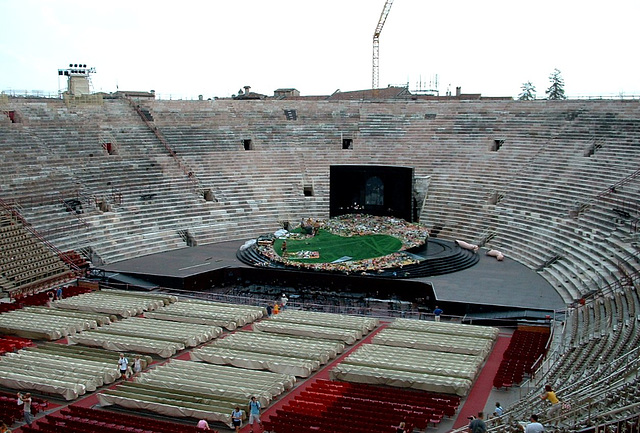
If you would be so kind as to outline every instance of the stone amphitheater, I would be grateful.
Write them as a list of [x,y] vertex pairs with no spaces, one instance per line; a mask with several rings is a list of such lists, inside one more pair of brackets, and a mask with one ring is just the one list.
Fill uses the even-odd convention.
[[517,393],[504,419],[490,423],[491,430],[510,431],[531,412],[544,410],[538,397],[545,384],[552,384],[570,404],[558,428],[568,431],[638,431],[640,407],[639,356],[640,347],[639,245],[638,224],[640,197],[640,106],[637,100],[514,101],[510,100],[316,100],[294,99],[189,101],[102,99],[85,103],[53,99],[3,98],[0,103],[4,115],[0,116],[0,188],[3,254],[0,266],[0,286],[7,295],[34,293],[77,278],[73,264],[58,253],[72,251],[95,264],[110,264],[151,254],[183,249],[189,246],[244,240],[280,229],[282,221],[298,221],[302,218],[326,219],[329,215],[329,171],[332,164],[413,166],[416,176],[429,177],[428,193],[419,220],[441,239],[461,239],[500,251],[546,279],[566,305],[553,329],[551,349]]

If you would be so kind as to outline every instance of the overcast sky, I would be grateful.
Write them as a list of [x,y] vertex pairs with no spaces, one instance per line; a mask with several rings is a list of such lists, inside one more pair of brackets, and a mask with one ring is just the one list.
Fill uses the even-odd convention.
[[[112,0],[0,0],[0,90],[56,92],[67,85],[56,72],[70,63],[84,63],[97,69],[92,78],[94,91],[151,90],[166,98],[229,97],[247,84],[256,92],[271,95],[276,88],[294,87],[304,95],[327,95],[338,89],[344,91],[372,88],[372,38],[385,0],[184,0],[180,1]],[[412,91],[421,79],[425,88],[438,76],[440,95],[461,85],[462,93],[481,93],[486,96],[517,96],[523,83],[531,81],[542,99],[549,84],[549,75],[556,67],[561,71],[567,96],[597,96],[640,95],[640,58],[637,47],[640,0],[540,0],[534,1],[512,0],[395,0],[380,38],[380,86],[408,84]]]

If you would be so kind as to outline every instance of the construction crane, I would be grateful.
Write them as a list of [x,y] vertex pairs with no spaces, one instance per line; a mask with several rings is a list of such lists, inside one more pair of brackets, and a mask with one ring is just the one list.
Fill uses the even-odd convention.
[[373,62],[372,85],[373,90],[379,88],[379,42],[380,34],[382,30],[392,5],[393,0],[386,0],[386,1],[381,14],[373,36]]

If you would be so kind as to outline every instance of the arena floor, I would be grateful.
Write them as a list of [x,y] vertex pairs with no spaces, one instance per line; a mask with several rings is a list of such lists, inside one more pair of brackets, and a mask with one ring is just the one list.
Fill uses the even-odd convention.
[[[500,262],[484,254],[482,248],[479,253],[479,262],[473,267],[454,273],[417,279],[415,281],[432,283],[438,301],[443,301],[491,305],[538,310],[550,310],[563,309],[565,305],[561,297],[549,283],[537,273],[518,262],[507,257]],[[182,278],[222,268],[244,268],[249,267],[236,258],[236,251],[245,241],[238,240],[180,249],[136,258],[98,267],[107,272],[174,276]]]

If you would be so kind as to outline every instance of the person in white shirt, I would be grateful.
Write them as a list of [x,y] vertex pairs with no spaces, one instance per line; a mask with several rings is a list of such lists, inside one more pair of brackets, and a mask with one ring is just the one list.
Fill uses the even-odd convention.
[[121,376],[122,379],[126,379],[126,376],[129,362],[127,358],[121,353],[118,361],[118,365],[120,370]]
[[31,426],[32,422],[33,422],[34,418],[31,412],[32,398],[30,393],[23,394],[25,395],[18,394],[18,398],[22,401],[24,405],[23,409],[24,413],[24,420],[27,425]]
[[530,423],[525,426],[527,427],[524,427],[524,432],[527,433],[543,433],[544,431],[544,427],[542,424],[538,422],[538,417],[536,414],[532,414],[530,418]]

